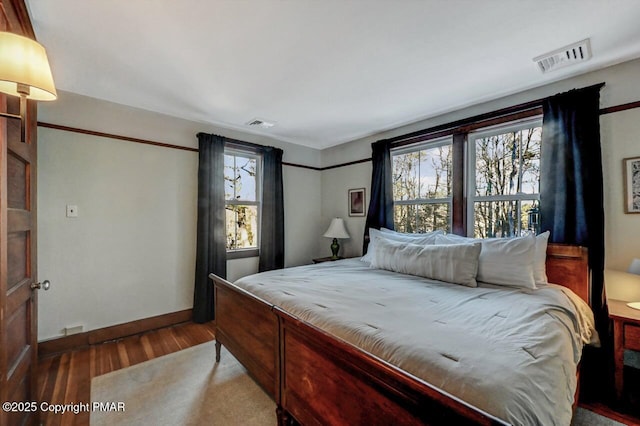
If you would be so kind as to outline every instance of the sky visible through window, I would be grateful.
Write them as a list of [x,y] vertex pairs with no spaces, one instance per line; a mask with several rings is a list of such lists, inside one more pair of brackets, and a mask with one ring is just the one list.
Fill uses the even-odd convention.
[[451,168],[452,156],[451,145],[446,143],[436,146],[423,148],[415,151],[393,155],[393,184],[394,200],[398,201],[394,208],[394,219],[396,231],[404,232],[426,232],[438,229],[448,231],[450,226],[450,220],[449,216],[451,191]]
[[224,177],[226,208],[226,218],[227,250],[234,250],[248,248],[257,248],[258,242],[258,223],[259,211],[257,187],[258,171],[258,159],[254,157],[245,157],[241,155],[225,154],[224,159]]

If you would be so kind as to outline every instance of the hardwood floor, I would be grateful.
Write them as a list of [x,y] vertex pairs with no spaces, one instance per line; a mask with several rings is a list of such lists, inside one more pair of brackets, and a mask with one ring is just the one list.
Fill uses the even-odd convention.
[[[91,401],[90,397],[91,379],[96,376],[104,374],[209,341],[214,339],[214,328],[212,323],[203,324],[185,323],[170,327],[152,331],[118,340],[95,345],[70,352],[44,358],[39,361],[39,381],[38,392],[39,400],[51,404],[87,403]],[[41,414],[41,425],[89,425],[89,412],[57,414],[47,412]]]
[[[212,323],[203,324],[185,323],[178,325],[156,330],[118,340],[95,345],[85,348],[41,359],[39,363],[39,400],[53,404],[87,403],[91,401],[90,397],[91,379],[97,376],[213,340],[214,336],[214,328]],[[49,413],[42,413],[41,424],[48,425],[89,425],[89,412],[57,414]],[[621,413],[599,403],[579,404],[593,411],[628,425],[640,425],[640,420],[632,415]],[[631,377],[632,383],[636,377]]]

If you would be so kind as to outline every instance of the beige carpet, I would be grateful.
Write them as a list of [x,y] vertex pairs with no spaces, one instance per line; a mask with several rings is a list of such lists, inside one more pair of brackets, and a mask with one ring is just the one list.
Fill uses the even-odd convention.
[[91,384],[91,401],[125,402],[125,412],[104,412],[96,411],[91,413],[91,425],[239,425],[272,426],[277,424],[275,411],[276,405],[247,374],[245,369],[223,348],[221,362],[216,365],[214,343],[210,342],[94,378]]
[[[214,341],[94,378],[91,384],[91,400],[95,402],[125,402],[125,412],[91,412],[91,425],[214,425],[271,426],[276,425],[275,404],[247,374],[245,369],[223,348],[221,362],[216,365]],[[571,426],[609,426],[622,424],[579,407]]]

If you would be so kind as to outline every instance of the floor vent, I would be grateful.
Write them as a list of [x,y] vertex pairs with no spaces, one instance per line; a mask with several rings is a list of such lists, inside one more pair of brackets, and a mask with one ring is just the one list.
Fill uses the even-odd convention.
[[581,41],[535,58],[532,60],[537,63],[541,71],[544,73],[581,62],[589,60],[592,56],[591,51],[590,42],[589,38]]

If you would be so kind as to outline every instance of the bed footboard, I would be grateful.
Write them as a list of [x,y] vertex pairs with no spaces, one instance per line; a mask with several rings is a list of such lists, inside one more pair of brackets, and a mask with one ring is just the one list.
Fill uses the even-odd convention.
[[303,425],[320,424],[366,424],[377,425],[400,424],[447,424],[464,425],[468,424],[505,425],[502,421],[425,382],[413,377],[393,366],[292,316],[278,308],[273,308],[280,321],[280,359],[281,389],[280,397],[282,412],[279,416],[282,425],[290,416]]
[[272,311],[272,305],[237,287],[225,280],[211,273],[209,277],[213,280],[215,293],[214,298],[216,317],[215,335],[216,341],[216,361],[219,361],[219,355],[220,345],[224,345],[234,356],[247,369],[249,373],[277,403],[279,396],[279,384],[278,323],[277,318]]

